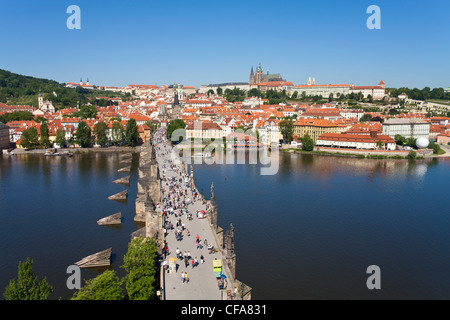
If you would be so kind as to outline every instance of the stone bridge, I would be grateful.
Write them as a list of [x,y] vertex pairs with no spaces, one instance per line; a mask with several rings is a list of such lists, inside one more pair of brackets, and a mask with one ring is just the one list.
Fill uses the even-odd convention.
[[[165,242],[169,248],[169,252],[166,257],[162,253],[162,259],[176,256],[175,252],[178,247],[182,252],[190,251],[193,258],[202,254],[205,258],[205,262],[195,267],[186,267],[182,261],[177,263],[177,270],[175,274],[161,268],[161,299],[173,300],[190,300],[251,299],[251,288],[236,279],[236,256],[234,246],[234,229],[232,225],[224,234],[224,230],[217,225],[218,208],[215,198],[213,187],[211,189],[211,197],[208,201],[198,191],[193,182],[193,167],[188,175],[188,165],[179,162],[178,171],[163,169],[163,163],[168,161],[167,157],[158,155],[150,140],[140,147],[140,154],[138,170],[139,176],[137,183],[137,192],[135,221],[143,222],[146,226],[133,233],[132,237],[142,236],[155,238],[161,253]],[[189,212],[193,215],[194,219],[186,221],[186,227],[192,235],[186,237],[181,241],[176,240],[172,230],[165,235],[163,229],[166,221],[171,221],[175,226],[175,219],[169,215],[163,215],[160,204],[164,201],[163,194],[167,192],[165,180],[169,178],[181,178],[181,174],[188,176],[189,181],[199,196],[188,208]],[[214,258],[221,259],[223,271],[227,278],[227,287],[220,291],[211,265]],[[197,248],[195,243],[196,235],[199,235],[201,240],[206,239],[217,247],[218,252],[210,255],[206,248],[201,249]],[[207,219],[197,219],[196,214],[197,210],[205,210],[207,214]],[[190,283],[183,283],[180,276],[182,272],[188,272]],[[171,146],[167,143],[166,147],[171,151]]]

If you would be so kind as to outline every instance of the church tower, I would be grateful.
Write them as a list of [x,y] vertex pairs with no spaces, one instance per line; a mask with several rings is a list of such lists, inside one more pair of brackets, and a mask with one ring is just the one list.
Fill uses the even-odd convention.
[[43,98],[41,92],[42,91],[39,91],[38,100],[38,109],[42,109],[40,108],[42,107],[44,103],[43,102]]
[[256,72],[256,76],[255,83],[261,83],[263,78],[263,71],[261,65],[261,64],[260,62],[258,68]]
[[253,69],[253,65],[251,68],[250,79],[250,84],[254,84],[255,82],[255,77]]

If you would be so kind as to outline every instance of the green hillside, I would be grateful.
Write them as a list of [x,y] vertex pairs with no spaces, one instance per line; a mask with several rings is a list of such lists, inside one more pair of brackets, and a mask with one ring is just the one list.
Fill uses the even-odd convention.
[[64,85],[52,80],[38,78],[16,74],[5,70],[0,70],[0,103],[5,103],[11,105],[31,105],[38,108],[38,95],[40,91],[45,99],[52,101],[56,109],[75,107],[79,104],[80,106],[88,102],[89,97],[103,96],[114,97],[121,97],[124,101],[130,96],[119,93],[101,90],[88,90],[81,87],[73,88],[66,88]]

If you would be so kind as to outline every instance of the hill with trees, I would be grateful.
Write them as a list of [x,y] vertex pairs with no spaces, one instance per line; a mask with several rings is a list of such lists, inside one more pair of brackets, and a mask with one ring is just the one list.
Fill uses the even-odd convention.
[[404,87],[399,88],[387,88],[386,91],[389,92],[391,97],[399,97],[397,96],[405,92],[410,99],[419,100],[427,100],[431,99],[440,100],[450,100],[450,93],[445,91],[443,88],[437,88],[431,89],[430,87],[426,87],[422,89],[414,88],[412,89]]
[[71,108],[88,103],[88,98],[101,96],[106,97],[120,97],[124,100],[130,99],[130,94],[124,94],[116,92],[102,90],[94,88],[94,90],[85,89],[80,86],[75,88],[67,88],[65,85],[53,80],[44,79],[27,76],[14,73],[0,69],[0,103],[5,103],[11,105],[31,105],[38,108],[38,93],[42,93],[44,100],[48,100],[52,102],[56,109]]

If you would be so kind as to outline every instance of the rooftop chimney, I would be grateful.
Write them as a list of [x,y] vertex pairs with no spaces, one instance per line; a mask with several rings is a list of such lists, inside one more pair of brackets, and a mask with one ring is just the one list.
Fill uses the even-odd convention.
[[375,130],[370,130],[370,134],[371,138],[377,138],[378,134],[379,133]]

